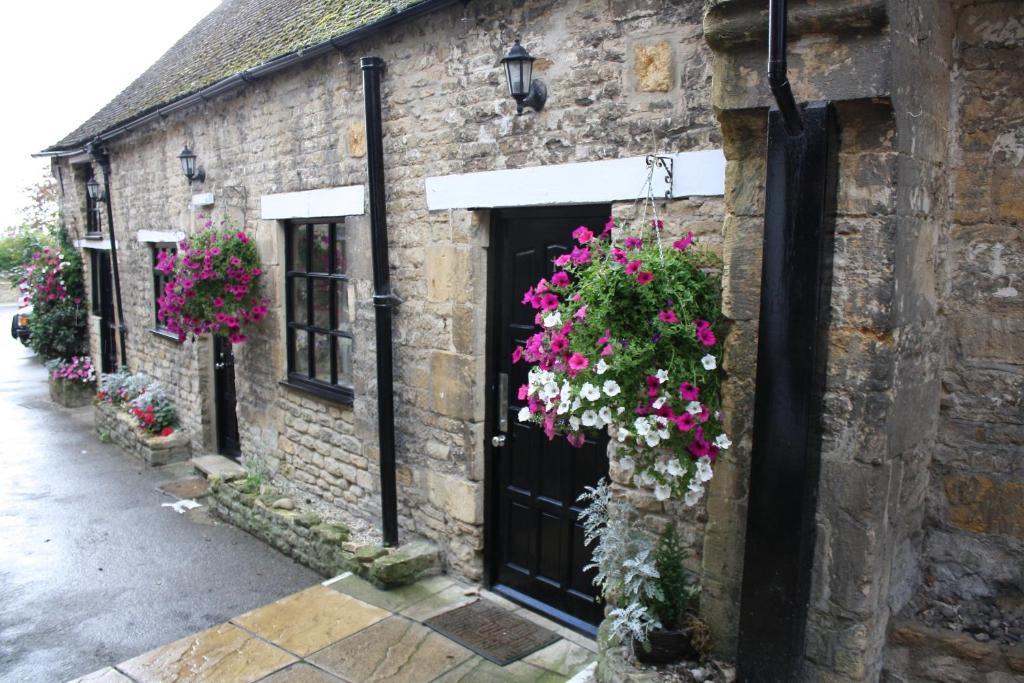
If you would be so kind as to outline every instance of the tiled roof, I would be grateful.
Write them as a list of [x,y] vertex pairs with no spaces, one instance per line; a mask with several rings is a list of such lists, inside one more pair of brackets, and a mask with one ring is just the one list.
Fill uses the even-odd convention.
[[46,151],[52,151],[79,147],[97,135],[229,77],[281,56],[330,40],[421,3],[426,0],[225,0],[203,19],[163,55],[160,59],[96,114]]

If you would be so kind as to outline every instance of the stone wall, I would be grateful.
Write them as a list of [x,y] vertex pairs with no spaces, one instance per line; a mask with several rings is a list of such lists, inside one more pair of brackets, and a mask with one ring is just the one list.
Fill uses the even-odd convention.
[[105,401],[97,401],[95,405],[95,428],[100,438],[111,442],[126,452],[139,458],[148,465],[160,466],[175,462],[182,462],[190,459],[192,454],[187,433],[179,429],[170,435],[164,436],[147,434],[141,430],[136,419],[126,412],[124,408]]
[[[392,279],[401,302],[395,314],[395,381],[400,525],[408,532],[439,540],[451,570],[474,579],[482,574],[485,353],[488,219],[487,212],[427,212],[424,190],[426,176],[642,155],[656,148],[680,151],[720,147],[720,137],[710,105],[709,51],[702,36],[700,0],[673,3],[594,0],[517,3],[495,0],[454,6],[183,112],[111,142],[113,213],[117,228],[131,370],[159,378],[173,395],[196,450],[213,448],[211,350],[207,342],[178,344],[151,334],[154,302],[147,245],[136,240],[139,229],[195,231],[198,223],[188,205],[190,192],[175,157],[186,139],[209,178],[197,191],[214,192],[213,217],[245,224],[254,234],[266,268],[265,287],[272,312],[249,342],[235,350],[242,453],[263,458],[302,495],[345,506],[370,519],[379,515],[372,292],[367,218],[349,218],[356,317],[355,402],[347,407],[284,387],[282,225],[258,219],[260,195],[365,183],[365,148],[359,57],[375,53],[389,65],[383,83],[385,154]],[[525,26],[524,41],[537,59],[535,75],[546,81],[550,97],[544,111],[517,117],[498,61]],[[64,194],[65,212],[81,223],[84,204],[77,186]],[[700,219],[715,224],[713,201]]]

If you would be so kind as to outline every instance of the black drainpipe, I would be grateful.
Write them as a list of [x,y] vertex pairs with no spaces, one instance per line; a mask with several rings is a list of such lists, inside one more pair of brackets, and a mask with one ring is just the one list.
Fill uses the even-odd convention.
[[770,0],[769,47],[769,83],[778,105],[769,111],[763,253],[753,435],[738,645],[738,677],[740,681],[800,681],[814,557],[818,480],[821,457],[821,424],[825,389],[837,171],[837,132],[833,107],[827,102],[810,103],[801,111],[794,100],[786,74],[786,0]]
[[108,231],[110,246],[116,304],[118,316],[118,328],[120,345],[121,365],[126,370],[128,366],[126,351],[126,327],[123,309],[119,273],[119,268],[113,218],[112,202],[110,187],[110,157],[99,141],[91,142],[88,150],[92,155],[94,159],[101,167],[104,180],[104,198],[106,203]]
[[375,294],[373,300],[375,308],[379,449],[383,538],[385,546],[398,545],[397,497],[396,486],[393,385],[393,368],[392,317],[395,298],[391,291],[386,213],[380,83],[385,64],[379,57],[364,57],[361,61],[363,76],[367,154],[367,163],[373,273]]

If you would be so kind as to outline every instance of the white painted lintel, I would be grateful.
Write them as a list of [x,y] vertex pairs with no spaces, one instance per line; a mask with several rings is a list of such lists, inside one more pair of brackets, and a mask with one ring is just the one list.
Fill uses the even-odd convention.
[[183,239],[186,234],[182,231],[170,231],[150,230],[140,229],[137,233],[137,241],[149,243],[175,243]]
[[[108,237],[103,239],[82,239],[74,240],[73,244],[76,248],[85,249],[103,250],[108,251],[112,248]],[[118,248],[120,248],[121,244],[117,243]]]
[[[581,204],[633,200],[642,192],[649,171],[645,155],[627,158],[431,177],[426,178],[425,186],[428,210],[433,210]],[[654,197],[720,196],[724,194],[725,158],[721,149],[665,154],[672,159],[673,175],[670,189],[663,169],[655,169],[652,179]]]
[[356,185],[305,191],[273,194],[260,196],[261,205],[260,218],[266,220],[281,220],[359,215],[364,214],[364,185]]

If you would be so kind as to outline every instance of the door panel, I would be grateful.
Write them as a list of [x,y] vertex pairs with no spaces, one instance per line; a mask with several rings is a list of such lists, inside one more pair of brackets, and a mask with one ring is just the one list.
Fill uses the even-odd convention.
[[91,261],[93,296],[97,298],[97,309],[100,316],[100,347],[101,371],[105,373],[112,373],[118,369],[118,360],[116,343],[117,335],[117,323],[115,319],[111,261],[109,252],[102,250],[90,250]]
[[214,341],[215,410],[216,414],[218,450],[221,454],[236,460],[241,456],[239,432],[237,419],[234,357],[231,343],[223,337],[215,336]]
[[[535,333],[534,310],[521,303],[522,294],[542,277],[551,277],[554,258],[572,249],[571,231],[584,224],[599,234],[610,212],[609,206],[599,206],[496,212],[492,244],[496,246],[492,341],[492,373],[508,373],[508,430],[504,447],[492,449],[489,501],[491,536],[488,552],[493,590],[546,613],[581,631],[592,633],[602,617],[602,607],[592,583],[593,572],[582,569],[591,559],[578,520],[579,506],[575,501],[583,489],[607,474],[606,437],[588,439],[583,448],[573,448],[560,436],[549,442],[538,426],[518,423],[518,387],[526,382],[528,367],[526,363],[511,364],[511,351]],[[498,387],[497,375],[492,375],[490,386]],[[491,434],[498,434],[495,420]]]

